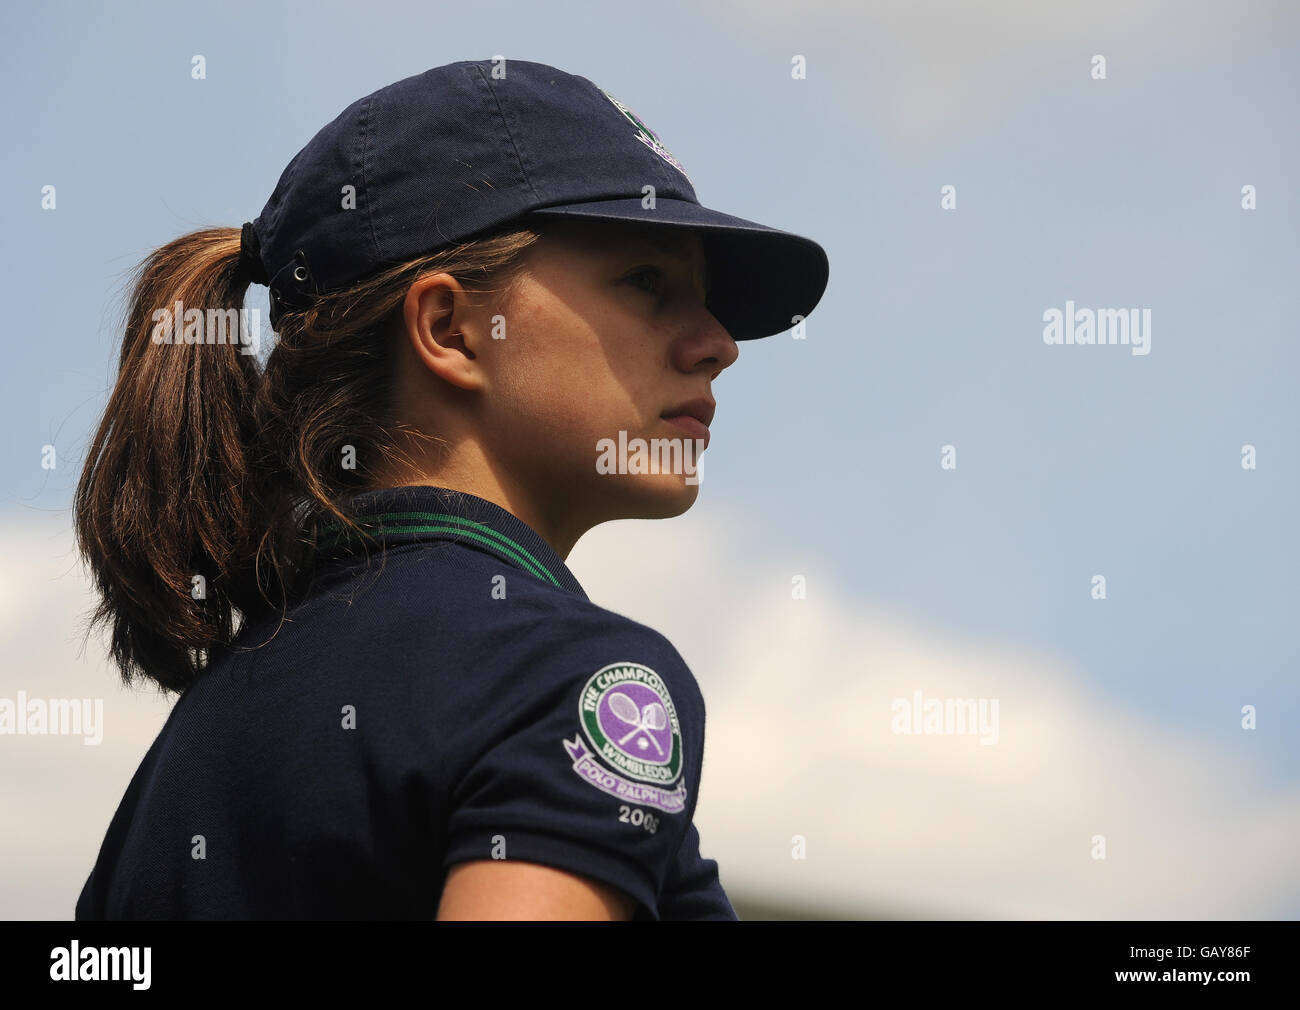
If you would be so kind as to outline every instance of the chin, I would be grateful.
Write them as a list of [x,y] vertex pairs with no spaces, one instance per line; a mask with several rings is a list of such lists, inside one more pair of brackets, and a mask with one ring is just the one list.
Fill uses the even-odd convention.
[[688,484],[686,474],[660,474],[656,475],[627,475],[617,479],[629,482],[622,490],[625,518],[660,519],[678,516],[689,510],[699,496],[700,483]]

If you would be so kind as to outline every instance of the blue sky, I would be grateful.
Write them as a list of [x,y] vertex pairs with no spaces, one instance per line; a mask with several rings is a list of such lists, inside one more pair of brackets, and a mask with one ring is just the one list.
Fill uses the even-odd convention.
[[[797,19],[778,3],[668,4],[648,8],[579,3],[544,12],[530,4],[373,4],[54,5],[4,11],[7,158],[0,164],[12,340],[0,415],[0,513],[11,532],[38,513],[66,517],[83,450],[116,367],[118,292],[128,270],[151,249],[190,229],[253,219],[293,153],[349,102],[387,83],[443,63],[496,56],[544,62],[590,78],[633,108],[685,166],[704,205],[816,238],[830,254],[831,283],[801,342],[784,335],[742,345],[740,360],[719,380],[706,486],[682,531],[742,518],[752,535],[717,556],[723,574],[769,560],[823,573],[847,612],[891,613],[959,652],[976,646],[1049,657],[1110,708],[1242,765],[1260,796],[1294,797],[1300,784],[1297,508],[1300,504],[1297,194],[1300,14],[1284,4],[1056,4],[1050,13],[1007,5],[801,3]],[[1151,350],[1043,344],[1043,312],[1070,300],[1080,307],[1151,309]],[[1290,916],[1300,910],[1295,860],[1283,875]],[[1258,706],[1259,729],[1238,728],[1243,704]],[[40,209],[41,186],[57,185],[57,211]],[[1096,749],[1109,747],[1112,726],[1090,725]],[[206,56],[207,80],[190,80],[192,54]],[[1105,574],[1108,599],[1089,598],[1093,574]],[[57,446],[58,470],[40,468],[44,444]],[[957,209],[940,209],[941,186],[956,186]],[[940,469],[941,446],[956,446],[957,469]],[[1107,56],[1106,80],[1089,76],[1093,54]],[[1256,186],[1257,210],[1241,209],[1241,186]],[[1258,469],[1240,467],[1245,443],[1257,447]],[[790,79],[794,55],[807,58],[807,80]]]

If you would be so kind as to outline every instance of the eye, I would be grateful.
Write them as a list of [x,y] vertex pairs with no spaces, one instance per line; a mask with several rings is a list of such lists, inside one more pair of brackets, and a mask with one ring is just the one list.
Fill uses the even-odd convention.
[[[649,293],[658,294],[662,292],[664,277],[663,271],[653,266],[641,266],[623,279],[627,282],[632,283],[636,286],[641,287]],[[650,283],[643,283],[638,280],[649,277]]]

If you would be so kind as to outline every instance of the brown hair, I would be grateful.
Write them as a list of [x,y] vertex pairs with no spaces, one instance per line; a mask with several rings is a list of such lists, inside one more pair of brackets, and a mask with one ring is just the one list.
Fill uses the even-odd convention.
[[[183,342],[182,318],[164,325],[176,303],[202,311],[208,321],[241,309],[250,278],[240,263],[240,229],[215,227],[179,237],[147,256],[132,276],[119,374],[88,452],[74,501],[76,537],[101,599],[89,623],[111,627],[110,655],[128,686],[138,677],[177,693],[188,687],[238,632],[237,622],[287,605],[307,589],[316,553],[319,521],[354,525],[342,506],[349,495],[386,485],[405,470],[398,436],[433,437],[410,429],[393,411],[394,331],[409,284],[428,272],[449,272],[472,294],[511,288],[526,251],[539,237],[537,229],[501,231],[380,272],[342,291],[317,296],[309,308],[286,312],[278,321],[279,337],[263,368],[233,332],[226,343]],[[356,448],[353,468],[341,464],[345,445]],[[197,575],[207,584],[200,600],[191,595]]]

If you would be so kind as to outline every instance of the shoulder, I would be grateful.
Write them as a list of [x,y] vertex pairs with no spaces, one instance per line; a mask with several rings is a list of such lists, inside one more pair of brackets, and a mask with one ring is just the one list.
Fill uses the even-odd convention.
[[[696,678],[683,657],[666,636],[655,629],[567,591],[521,580],[505,599],[497,601],[474,644],[474,654],[482,658],[475,671],[476,690],[502,702],[494,706],[502,716],[531,717],[540,709],[557,707],[565,711],[630,715],[634,703],[639,712],[651,705],[649,719],[658,720],[662,709],[665,733],[687,734],[687,749],[703,737],[704,703]],[[656,739],[646,736],[652,749]]]
[[[648,687],[616,692],[651,704],[649,692],[660,692],[659,706],[682,721],[684,730],[697,740],[703,733],[704,703],[695,676],[670,640],[656,629],[597,604],[580,592],[549,584],[499,560],[457,544],[442,542],[396,547],[347,570],[334,572],[277,636],[299,656],[309,653],[369,696],[398,699],[409,713],[473,713],[462,729],[490,735],[547,707],[577,708],[577,697],[590,688],[599,691],[619,679]],[[612,703],[630,712],[620,697]]]
[[704,752],[705,703],[693,672],[667,637],[657,630],[575,594],[531,581],[520,581],[496,606],[489,635],[456,638],[468,650],[448,694],[458,711],[472,714],[448,743],[448,752],[468,762],[509,740],[516,761],[535,760],[562,773],[566,781],[579,779],[613,797],[643,802],[669,814],[692,811]]
[[697,694],[696,681],[685,660],[667,637],[656,629],[591,601],[557,590],[539,586],[527,592],[527,602],[514,611],[514,616],[523,619],[519,639],[547,667],[562,675],[566,670],[595,672],[599,669],[622,664],[643,666],[653,670],[672,687]]
[[696,805],[703,757],[705,706],[693,672],[665,634],[563,587],[549,584],[480,553],[439,546],[435,549],[393,551],[385,563],[387,584],[369,603],[356,599],[366,616],[364,684],[387,700],[384,734],[415,742],[404,751],[423,766],[435,767],[447,804],[445,868],[464,861],[506,858],[547,865],[614,885],[658,918],[659,899],[672,876]]
[[703,755],[705,707],[695,677],[677,650],[661,632],[571,593],[530,582],[500,602],[495,639],[475,647],[476,660],[460,667],[452,692],[461,720],[444,742],[444,770],[453,784],[447,865],[471,859],[497,858],[495,844],[511,858],[549,865],[611,884],[634,898],[653,918],[696,807]]
[[[695,677],[674,644],[658,630],[606,608],[578,593],[542,582],[482,554],[445,543],[433,549],[405,549],[389,553],[381,579],[365,592],[378,594],[369,602],[357,597],[356,606],[364,605],[373,636],[432,675],[432,687],[440,691],[493,699],[497,713],[509,707],[511,699],[548,699],[557,691],[573,691],[588,680],[624,677],[654,684],[693,719],[698,708],[701,720],[703,701]],[[629,668],[615,674],[605,670],[616,666]],[[455,683],[446,684],[440,672],[448,674]]]

